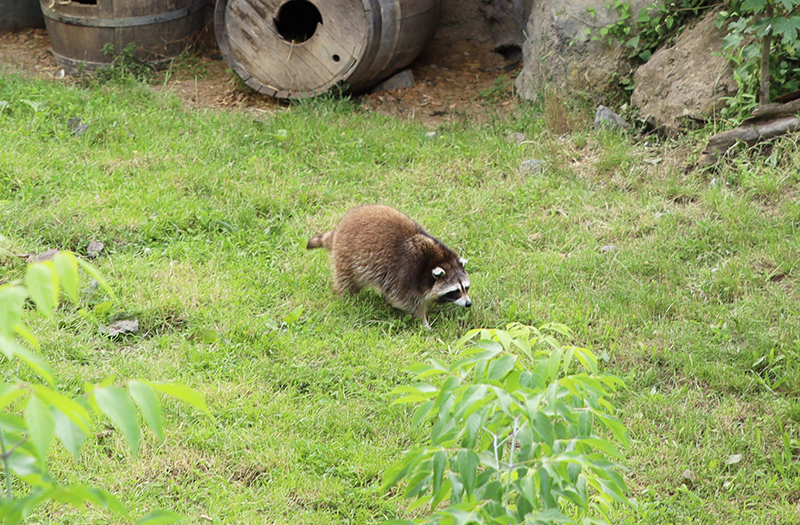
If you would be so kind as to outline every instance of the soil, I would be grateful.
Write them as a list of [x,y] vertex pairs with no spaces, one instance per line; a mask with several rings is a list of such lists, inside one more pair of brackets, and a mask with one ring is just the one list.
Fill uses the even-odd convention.
[[[402,118],[419,120],[432,128],[464,115],[481,120],[491,114],[513,111],[516,105],[512,97],[513,80],[521,66],[519,53],[507,57],[489,50],[489,44],[481,44],[466,40],[452,40],[436,38],[410,67],[416,81],[411,87],[360,95],[356,98],[369,110]],[[169,72],[160,72],[158,81],[153,82],[154,88],[170,90],[180,95],[188,106],[203,108],[235,108],[257,113],[273,113],[289,103],[265,96],[246,87],[228,67],[212,38],[190,56],[181,58]],[[17,73],[70,82],[75,80],[54,62],[47,33],[45,29],[29,29],[0,36],[0,68]]]

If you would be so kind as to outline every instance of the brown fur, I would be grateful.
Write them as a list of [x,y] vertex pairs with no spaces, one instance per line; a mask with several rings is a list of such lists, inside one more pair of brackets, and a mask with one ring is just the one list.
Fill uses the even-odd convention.
[[[353,294],[368,286],[375,286],[391,304],[420,318],[424,327],[428,327],[426,312],[428,304],[437,302],[440,298],[437,292],[458,285],[459,280],[466,281],[468,290],[468,278],[457,255],[438,240],[426,233],[419,225],[406,215],[388,206],[376,205],[367,205],[354,208],[343,217],[335,229],[312,237],[307,244],[308,249],[323,247],[331,251],[334,290],[338,295],[347,292]],[[434,269],[443,270],[441,278],[433,276]],[[466,307],[471,304],[465,289]]]

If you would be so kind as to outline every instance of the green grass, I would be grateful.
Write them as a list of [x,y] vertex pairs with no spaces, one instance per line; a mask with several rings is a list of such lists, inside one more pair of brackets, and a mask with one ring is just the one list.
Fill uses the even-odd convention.
[[[797,285],[800,256],[800,150],[796,140],[783,139],[764,155],[744,151],[712,173],[683,172],[702,146],[706,136],[669,144],[636,143],[630,136],[580,131],[561,138],[547,131],[540,108],[522,105],[517,114],[480,124],[464,119],[441,127],[432,140],[421,125],[369,113],[356,103],[326,98],[295,104],[260,122],[239,112],[183,109],[179,100],[130,81],[74,87],[2,74],[0,84],[0,174],[0,232],[7,255],[0,255],[0,284],[22,277],[26,263],[14,255],[60,248],[85,254],[88,242],[99,239],[107,246],[95,262],[119,296],[110,311],[90,312],[107,298],[87,289],[83,309],[63,308],[54,322],[28,317],[64,390],[78,393],[84,384],[112,376],[183,382],[205,394],[216,421],[184,406],[167,401],[168,439],[159,445],[150,435],[133,461],[119,433],[98,431],[78,462],[60,447],[51,462],[61,480],[106,486],[139,513],[163,507],[187,514],[190,523],[374,523],[403,514],[404,503],[378,492],[382,470],[423,432],[409,428],[410,411],[391,406],[390,389],[409,380],[403,367],[430,357],[451,358],[453,342],[469,328],[558,321],[574,329],[576,341],[602,356],[604,371],[622,376],[629,388],[615,397],[620,417],[632,433],[625,474],[638,507],[623,512],[628,523],[797,523],[800,512],[800,292]],[[470,261],[472,309],[437,308],[430,333],[370,292],[339,299],[331,292],[327,253],[304,250],[306,238],[331,227],[351,206],[374,201],[402,209]],[[86,516],[49,506],[31,518],[31,523],[108,523],[109,515],[93,508]],[[111,341],[97,331],[111,316],[123,314],[140,319],[139,333]],[[534,176],[517,172],[521,161],[533,158],[546,161],[546,170]],[[83,137],[72,136],[65,122],[76,115],[90,126]],[[528,134],[521,146],[506,137],[517,130]],[[284,317],[300,307],[303,315],[289,324]],[[23,372],[3,366],[4,379]]]

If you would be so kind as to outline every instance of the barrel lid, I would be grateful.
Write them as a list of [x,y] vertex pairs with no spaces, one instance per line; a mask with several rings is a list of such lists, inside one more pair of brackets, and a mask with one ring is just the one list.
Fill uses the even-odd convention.
[[221,51],[226,61],[248,86],[262,93],[279,98],[299,98],[315,96],[328,91],[338,83],[345,83],[358,63],[374,54],[373,34],[380,33],[380,14],[371,13],[371,0],[218,0],[215,13],[215,30]]

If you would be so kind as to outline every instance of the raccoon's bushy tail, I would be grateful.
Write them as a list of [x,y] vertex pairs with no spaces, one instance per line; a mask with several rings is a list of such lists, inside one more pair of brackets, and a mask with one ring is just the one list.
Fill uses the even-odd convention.
[[332,245],[333,237],[333,231],[329,231],[317,235],[308,240],[307,245],[307,249],[311,249],[323,247],[324,248],[330,250]]

